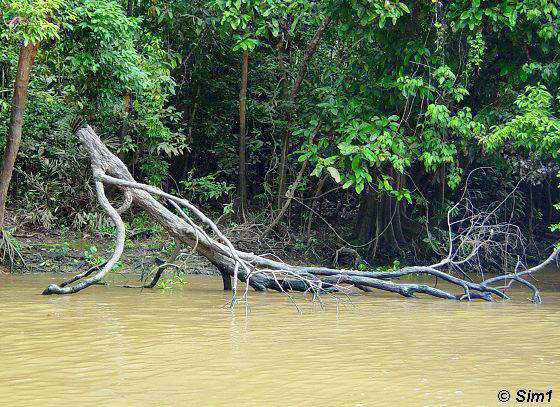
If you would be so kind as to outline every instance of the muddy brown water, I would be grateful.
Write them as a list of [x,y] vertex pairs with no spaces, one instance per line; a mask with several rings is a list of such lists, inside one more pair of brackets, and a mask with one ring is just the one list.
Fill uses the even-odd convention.
[[298,299],[303,313],[299,314],[289,300],[275,293],[251,293],[250,309],[241,306],[233,313],[223,307],[229,296],[220,290],[221,278],[189,275],[185,287],[174,291],[156,290],[139,291],[98,286],[73,296],[40,296],[40,292],[47,284],[61,278],[53,275],[0,276],[0,405],[15,406],[353,406],[498,406],[497,393],[500,389],[510,390],[514,401],[518,389],[554,391],[551,405],[560,405],[560,273],[543,276],[548,283],[541,282],[545,304],[535,305],[521,301],[529,295],[521,290],[515,293],[516,300],[504,303],[457,303],[434,299],[404,300],[393,295],[377,293],[352,297],[352,303],[327,301],[324,307]]

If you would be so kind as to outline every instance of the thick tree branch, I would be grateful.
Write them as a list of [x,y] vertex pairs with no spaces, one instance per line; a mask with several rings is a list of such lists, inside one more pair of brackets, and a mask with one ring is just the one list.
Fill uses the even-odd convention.
[[[521,278],[545,268],[557,261],[560,250],[556,250],[541,264],[527,270],[496,277],[477,283],[452,275],[442,270],[471,263],[473,250],[478,253],[480,248],[493,242],[485,239],[510,229],[494,225],[490,231],[490,221],[494,216],[490,213],[479,214],[473,213],[461,220],[462,224],[470,223],[469,227],[457,234],[451,234],[448,255],[441,261],[429,266],[412,266],[389,272],[368,272],[320,267],[297,266],[236,249],[229,239],[222,233],[214,222],[188,200],[174,196],[152,186],[136,182],[119,158],[109,151],[89,126],[78,131],[78,136],[89,153],[95,180],[98,200],[117,228],[116,246],[112,257],[96,275],[75,285],[69,284],[88,276],[88,271],[59,286],[51,284],[43,294],[67,294],[74,293],[100,281],[119,259],[123,251],[125,234],[124,225],[117,210],[108,202],[103,185],[113,185],[130,194],[132,202],[143,209],[177,241],[189,246],[199,254],[205,257],[225,276],[232,276],[232,306],[237,298],[237,281],[245,282],[256,290],[261,291],[268,289],[285,293],[292,291],[309,292],[316,298],[323,293],[346,293],[349,286],[367,291],[373,289],[391,292],[406,297],[413,297],[417,294],[424,294],[438,298],[454,300],[468,300],[481,299],[487,301],[509,298],[505,293],[491,284],[507,280],[514,280],[526,286],[533,291],[533,301],[541,302],[537,287]],[[444,281],[461,290],[457,293],[422,283],[408,283],[395,282],[401,278],[416,275],[432,276]],[[175,209],[175,214],[161,204],[155,197],[169,201]],[[228,279],[224,277],[224,286],[228,288]],[[456,222],[449,220],[450,227]],[[243,296],[247,296],[247,287]]]

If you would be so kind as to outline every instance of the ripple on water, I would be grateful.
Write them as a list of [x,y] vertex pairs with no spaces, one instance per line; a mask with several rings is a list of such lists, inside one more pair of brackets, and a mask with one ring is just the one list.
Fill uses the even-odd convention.
[[220,291],[220,279],[190,276],[186,288],[175,292],[125,290],[112,287],[94,287],[75,296],[45,297],[37,295],[53,276],[41,276],[0,277],[1,318],[0,353],[3,367],[0,371],[0,399],[7,405],[73,405],[78,399],[81,405],[242,405],[250,406],[297,405],[305,406],[378,405],[458,405],[469,399],[469,404],[486,405],[495,403],[495,393],[501,388],[558,386],[560,296],[558,292],[545,292],[545,305],[539,306],[518,302],[499,304],[463,304],[434,300],[406,300],[379,293],[352,298],[352,304],[326,301],[325,309],[299,298],[304,313],[300,315],[286,298],[276,294],[253,294],[248,312],[242,305],[233,314],[223,308],[229,294]]

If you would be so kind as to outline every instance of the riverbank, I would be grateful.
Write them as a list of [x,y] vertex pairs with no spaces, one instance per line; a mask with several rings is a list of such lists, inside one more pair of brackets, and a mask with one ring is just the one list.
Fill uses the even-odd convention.
[[[15,273],[24,273],[28,272],[39,273],[47,272],[54,273],[71,273],[104,262],[106,257],[111,251],[114,244],[114,238],[109,235],[93,235],[85,233],[36,230],[22,230],[14,235],[18,242],[20,252],[23,262],[19,261],[13,271]],[[133,231],[126,242],[125,255],[117,266],[115,271],[121,273],[140,274],[154,267],[157,259],[167,260],[172,254],[175,249],[174,242],[157,233],[137,233]],[[182,264],[194,274],[206,274],[213,273],[211,265],[204,259],[197,256],[197,259],[182,257]]]
[[[13,234],[17,241],[22,261],[18,262],[12,273],[53,273],[76,274],[96,265],[104,263],[108,254],[113,250],[114,238],[112,228],[101,228],[94,234],[72,232],[67,229],[51,231],[43,230],[19,230]],[[195,274],[218,275],[216,268],[205,258],[198,255],[187,248],[179,248],[171,238],[156,225],[143,223],[141,227],[127,227],[127,236],[124,255],[110,273],[125,284],[127,280],[132,281],[143,280],[155,270],[160,263],[172,261],[178,266],[162,280],[160,286],[169,286],[174,278],[183,274]],[[256,226],[247,224],[236,226],[225,231],[235,245],[247,252],[263,253],[263,248],[268,249],[267,254],[269,258],[287,259],[291,264],[300,265],[334,266],[332,260],[323,255],[322,259],[314,250],[312,246],[295,248],[288,242],[283,243],[272,240],[261,242],[254,238]],[[379,268],[371,267],[366,262],[356,263],[356,251],[350,250],[350,253],[341,253],[338,257],[338,266],[368,271],[390,271],[391,267],[383,266]],[[402,282],[413,281],[419,283],[434,284],[433,277],[413,274],[401,278]],[[410,263],[394,261],[393,268],[402,267]],[[540,275],[532,277],[538,288],[545,289],[539,283]],[[473,274],[468,277],[478,281],[481,277]],[[485,271],[486,279],[493,274]],[[560,287],[552,287],[554,291]]]
[[[111,229],[93,234],[66,230],[31,230],[19,229],[13,235],[17,240],[22,259],[11,272],[15,274],[22,273],[54,273],[75,274],[90,267],[104,262],[113,249],[114,239]],[[178,252],[174,241],[167,236],[158,226],[150,225],[138,228],[128,228],[124,255],[110,274],[122,280],[135,280],[146,276],[155,270],[158,262],[174,259]],[[263,252],[263,246],[269,256],[288,260],[294,264],[313,264],[323,266],[332,266],[332,260],[323,253],[322,257],[310,248],[293,247],[289,244],[267,240],[264,244],[256,241],[252,227],[248,225],[241,225],[226,231],[236,246],[250,252]],[[184,248],[175,263],[179,266],[178,273],[191,274],[219,275],[216,269],[206,259]],[[339,259],[341,267],[355,268],[353,254],[344,258],[344,252]],[[411,275],[402,279],[432,282],[432,277]],[[540,274],[532,277],[539,288],[543,290]],[[560,286],[544,281],[546,285],[551,284],[549,289],[560,290]],[[407,264],[396,261],[395,265],[403,266]],[[390,267],[382,267],[383,270],[390,270]],[[10,272],[6,269],[2,269],[3,272]],[[484,273],[488,276],[493,273]],[[474,280],[479,279],[473,275]]]

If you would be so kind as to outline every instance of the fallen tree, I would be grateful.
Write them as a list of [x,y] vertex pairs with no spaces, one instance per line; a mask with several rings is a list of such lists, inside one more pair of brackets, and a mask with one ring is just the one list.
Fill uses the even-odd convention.
[[[467,199],[464,207],[468,214],[457,220],[452,220],[452,214],[459,209],[459,202],[448,212],[448,223],[449,233],[446,253],[441,261],[427,266],[411,266],[388,272],[369,272],[321,267],[296,266],[264,256],[238,250],[220,230],[214,222],[188,200],[174,196],[152,186],[136,182],[124,164],[117,156],[110,152],[90,126],[86,126],[77,131],[77,136],[89,154],[98,201],[116,227],[116,244],[111,258],[102,266],[90,269],[59,285],[51,284],[42,293],[46,295],[75,293],[100,282],[119,260],[123,253],[126,233],[121,214],[133,204],[143,209],[175,239],[210,261],[222,275],[225,289],[232,290],[232,306],[236,301],[238,293],[238,280],[247,284],[243,295],[246,299],[249,286],[258,291],[272,290],[285,293],[293,291],[307,292],[317,296],[323,293],[346,292],[352,287],[368,292],[375,289],[395,293],[405,297],[414,297],[417,293],[445,299],[470,301],[477,299],[493,301],[509,298],[506,291],[514,281],[525,286],[532,291],[532,302],[542,302],[537,287],[524,278],[556,263],[560,249],[555,249],[545,261],[533,268],[525,268],[520,260],[513,272],[476,282],[462,269],[471,266],[483,251],[500,244],[497,237],[502,236],[511,244],[520,233],[512,233],[513,225],[496,223],[496,209],[484,212],[475,212]],[[124,203],[116,209],[109,201],[105,193],[105,186],[114,186],[121,190],[125,196]],[[435,277],[436,284],[395,282],[405,276],[424,275]],[[435,286],[440,278],[458,289],[458,293]],[[169,267],[167,263],[159,267],[154,279],[146,288],[154,287],[164,268]],[[168,202],[174,211],[163,205],[159,200]]]

